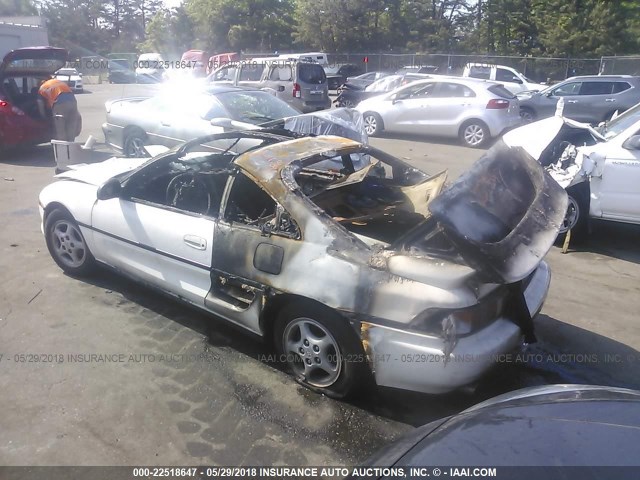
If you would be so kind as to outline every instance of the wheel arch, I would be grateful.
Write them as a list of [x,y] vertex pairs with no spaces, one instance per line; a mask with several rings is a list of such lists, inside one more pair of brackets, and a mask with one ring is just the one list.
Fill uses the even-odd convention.
[[325,310],[340,316],[351,328],[361,343],[362,338],[358,327],[348,318],[339,311],[319,301],[300,295],[289,293],[277,293],[265,296],[265,304],[260,314],[259,321],[259,326],[265,340],[272,344],[273,340],[274,329],[279,313],[287,306],[294,303],[300,303],[319,310]]
[[467,119],[466,119],[461,123],[459,128],[458,131],[458,136],[462,135],[463,129],[470,124],[475,123],[483,124],[482,125],[483,127],[487,129],[487,131],[491,137],[491,132],[489,127],[485,121],[477,117],[472,117]]
[[46,222],[48,215],[55,210],[61,210],[65,212],[71,216],[75,218],[69,209],[62,203],[57,201],[53,201],[48,203],[44,208],[43,222]]

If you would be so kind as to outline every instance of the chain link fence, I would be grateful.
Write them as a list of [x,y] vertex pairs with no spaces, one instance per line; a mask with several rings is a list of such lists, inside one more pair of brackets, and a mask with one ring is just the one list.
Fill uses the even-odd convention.
[[[460,75],[467,63],[481,63],[494,65],[505,65],[516,69],[521,72],[527,77],[537,82],[557,82],[569,77],[579,75],[595,75],[599,73],[601,68],[601,59],[552,58],[546,57],[498,56],[474,55],[442,54],[396,54],[352,53],[339,54],[329,53],[327,57],[330,64],[340,64],[349,63],[362,65],[368,71],[386,71],[393,72],[405,66],[430,66],[437,67],[437,73],[455,75]],[[242,58],[252,58],[274,54],[245,53]],[[640,57],[634,57],[638,69],[640,69]]]
[[640,56],[605,56],[601,58],[601,65],[600,72],[603,74],[625,74],[629,75],[640,76]]

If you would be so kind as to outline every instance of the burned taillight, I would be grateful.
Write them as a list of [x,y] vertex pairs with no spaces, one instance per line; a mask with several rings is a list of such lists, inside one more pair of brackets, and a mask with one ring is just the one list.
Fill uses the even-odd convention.
[[491,99],[487,104],[486,109],[508,109],[509,107],[509,102],[508,100],[500,99]]
[[299,84],[298,83],[294,83],[293,85],[293,89],[292,93],[294,98],[301,98],[301,88]]
[[3,100],[0,100],[0,108],[9,108],[10,106],[8,102]]

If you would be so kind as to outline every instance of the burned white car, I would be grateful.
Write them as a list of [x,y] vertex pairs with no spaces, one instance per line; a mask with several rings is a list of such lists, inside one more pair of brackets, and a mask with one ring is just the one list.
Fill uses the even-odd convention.
[[515,129],[502,138],[507,145],[523,147],[546,168],[550,174],[569,194],[569,206],[560,234],[572,230],[572,238],[584,239],[588,233],[588,222],[590,218],[640,224],[640,104],[610,121],[603,123],[597,128],[559,116],[552,117]]
[[[274,131],[231,132],[197,139],[147,161],[113,159],[62,174],[39,194],[42,227],[50,253],[58,265],[69,274],[87,274],[100,263],[190,303],[271,341],[298,381],[309,388],[337,398],[360,392],[366,383],[432,393],[447,392],[475,381],[495,363],[496,357],[534,340],[532,317],[540,310],[549,286],[550,272],[543,258],[553,243],[567,206],[565,192],[522,149],[495,148],[449,188],[443,189],[446,173],[430,176],[377,149],[346,138],[327,136],[294,138]],[[314,169],[318,163],[338,157],[343,161],[340,169]],[[372,162],[356,172],[352,158],[366,155]],[[229,153],[240,139],[253,144],[242,153]],[[227,145],[212,153],[211,144]]]

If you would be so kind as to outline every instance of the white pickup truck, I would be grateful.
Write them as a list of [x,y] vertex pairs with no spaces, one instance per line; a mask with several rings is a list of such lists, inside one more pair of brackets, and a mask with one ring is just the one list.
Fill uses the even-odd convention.
[[515,95],[516,94],[524,91],[541,90],[547,87],[546,85],[534,82],[516,70],[508,66],[483,63],[468,63],[465,67],[462,76],[482,79],[494,81],[501,83],[511,92]]

